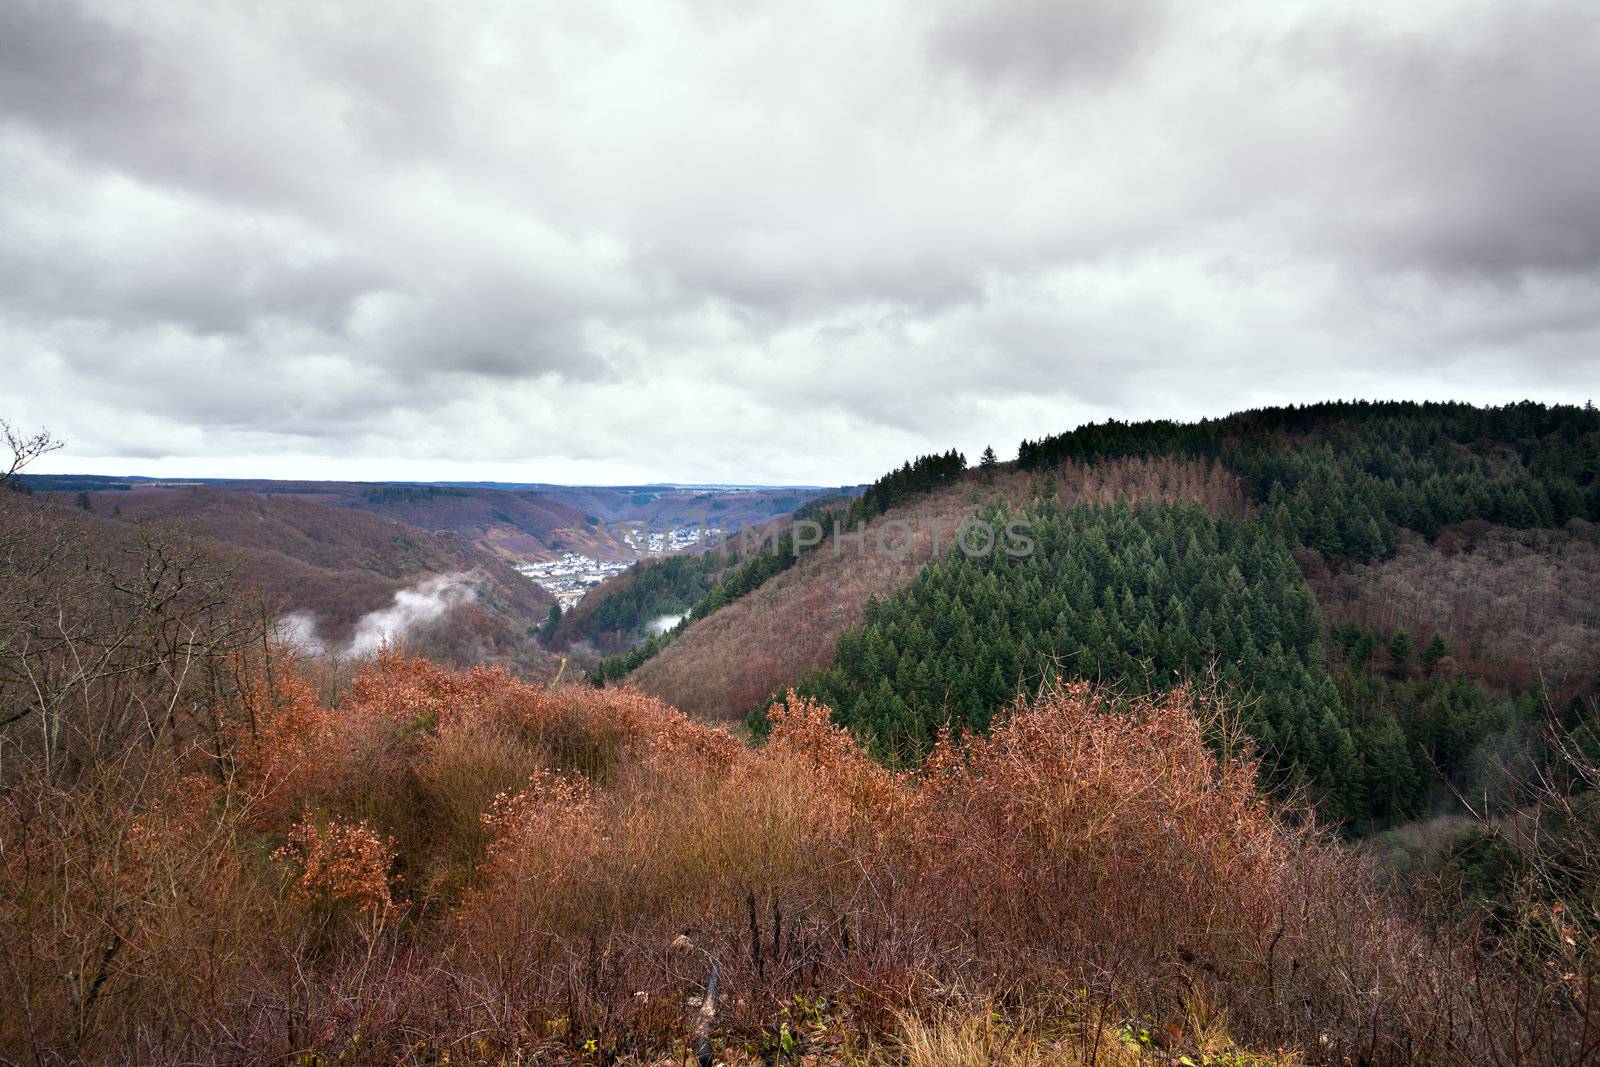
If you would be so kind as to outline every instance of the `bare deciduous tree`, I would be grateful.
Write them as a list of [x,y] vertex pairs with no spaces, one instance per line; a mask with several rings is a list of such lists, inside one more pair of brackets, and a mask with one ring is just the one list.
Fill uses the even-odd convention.
[[64,447],[65,442],[55,438],[48,429],[42,428],[30,436],[14,427],[9,421],[0,418],[0,427],[11,455],[8,465],[0,474],[0,490],[11,488],[13,483],[24,468],[41,457]]

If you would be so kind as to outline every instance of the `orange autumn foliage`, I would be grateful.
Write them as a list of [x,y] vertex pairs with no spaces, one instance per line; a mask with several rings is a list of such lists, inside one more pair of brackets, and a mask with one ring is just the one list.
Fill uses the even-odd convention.
[[[873,761],[819,703],[792,697],[770,710],[771,737],[758,749],[632,689],[542,688],[496,670],[449,671],[390,651],[366,668],[331,705],[282,661],[247,678],[248,714],[230,723],[220,758],[195,747],[126,806],[38,791],[30,809],[14,791],[0,811],[0,996],[28,1005],[32,1021],[0,1018],[0,1041],[103,1058],[234,1060],[302,1057],[407,1060],[419,1038],[456,1059],[572,1062],[635,1051],[669,1055],[693,1025],[684,1007],[716,961],[724,994],[715,1020],[719,1042],[758,1049],[783,1013],[819,1003],[865,1041],[894,1031],[899,1011],[934,1011],[973,997],[1056,1014],[1068,1042],[1082,1020],[1161,1019],[1179,1041],[1197,1005],[1253,1047],[1287,1047],[1313,1062],[1474,1062],[1557,1061],[1582,1035],[1557,993],[1514,984],[1469,942],[1416,927],[1381,896],[1361,862],[1311,825],[1286,819],[1256,792],[1249,752],[1208,743],[1220,721],[1186,691],[1117,703],[1085,686],[1065,687],[1019,705],[984,737],[944,738],[921,771],[893,771]],[[84,981],[98,990],[98,1007],[85,1009]],[[340,910],[364,921],[327,922]]]
[[274,853],[274,857],[289,864],[295,872],[290,899],[299,907],[350,903],[361,909],[387,909],[393,906],[390,890],[389,871],[393,862],[392,845],[371,831],[364,823],[352,824],[333,820],[323,827],[303,821],[289,831],[287,843]]

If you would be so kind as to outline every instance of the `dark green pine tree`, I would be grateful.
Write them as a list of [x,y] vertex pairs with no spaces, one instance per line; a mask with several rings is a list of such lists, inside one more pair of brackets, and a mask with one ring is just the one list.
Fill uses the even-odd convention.
[[1415,651],[1414,643],[1408,632],[1403,627],[1395,630],[1387,646],[1387,650],[1394,668],[1399,671],[1403,671],[1408,668]]
[[1405,735],[1393,715],[1384,715],[1377,724],[1368,741],[1366,791],[1375,816],[1383,819],[1398,820],[1410,814],[1416,787],[1415,767],[1409,752]]
[[1380,635],[1376,632],[1362,628],[1359,632],[1356,640],[1353,644],[1349,660],[1353,666],[1365,667],[1376,653],[1382,642]]
[[1451,652],[1448,644],[1442,635],[1436,632],[1422,654],[1422,661],[1430,674],[1434,670],[1439,660],[1449,656]]

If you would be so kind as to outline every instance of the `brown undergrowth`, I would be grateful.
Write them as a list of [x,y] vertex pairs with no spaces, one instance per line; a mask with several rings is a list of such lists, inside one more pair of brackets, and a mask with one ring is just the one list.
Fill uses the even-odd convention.
[[945,738],[921,773],[893,772],[870,760],[819,705],[798,699],[772,709],[772,738],[756,750],[636,690],[541,689],[489,668],[458,673],[389,653],[354,680],[333,707],[287,663],[253,663],[215,737],[63,778],[24,768],[9,775],[0,812],[0,1047],[20,1060],[212,1061],[613,1062],[685,1055],[710,970],[719,975],[709,1028],[719,1058],[795,1062],[806,1055],[861,1062],[1250,1062],[1239,1046],[1310,1062],[1582,1062],[1595,1035],[1584,984],[1522,968],[1461,929],[1426,928],[1378,894],[1359,861],[1299,815],[1276,810],[1257,793],[1248,751],[1212,743],[1223,720],[1184,690],[1114,708],[1087,686],[1066,687],[1019,706],[986,738]]

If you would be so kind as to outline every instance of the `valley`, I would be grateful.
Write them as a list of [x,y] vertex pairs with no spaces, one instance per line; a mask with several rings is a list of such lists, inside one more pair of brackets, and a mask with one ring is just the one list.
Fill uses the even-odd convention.
[[367,483],[222,479],[180,481],[125,477],[59,475],[31,477],[26,484],[35,491],[72,497],[88,491],[114,509],[125,499],[143,507],[140,497],[183,489],[294,501],[336,510],[362,512],[431,532],[454,534],[473,542],[485,551],[514,563],[540,563],[571,551],[598,560],[636,559],[654,552],[685,550],[703,536],[711,543],[724,532],[762,525],[837,490],[815,487],[686,486],[665,485],[608,487],[525,485]]
[[[68,475],[29,479],[21,484],[39,496],[116,523],[174,525],[225,548],[254,586],[268,594],[298,632],[316,633],[319,646],[344,648],[363,619],[388,609],[398,595],[424,581],[457,574],[472,592],[470,603],[429,623],[431,652],[451,663],[494,662],[549,677],[559,666],[535,637],[554,602],[570,610],[593,588],[642,559],[719,543],[723,530],[765,523],[823,490],[735,487],[509,487],[119,478]],[[395,632],[392,637],[418,643],[422,632]]]
[[[1264,776],[1317,798],[1320,809],[1362,834],[1464,809],[1461,794],[1486,798],[1506,788],[1501,763],[1537,743],[1543,703],[1581,717],[1600,692],[1593,638],[1600,426],[1593,411],[1522,405],[1484,411],[1459,405],[1330,405],[1242,413],[1201,426],[1108,423],[1022,446],[1018,464],[971,468],[887,498],[909,469],[888,474],[862,497],[880,506],[833,511],[828,537],[741,582],[736,596],[709,591],[674,632],[652,636],[594,669],[610,685],[621,679],[697,715],[763,727],[765,710],[791,690],[824,703],[883,758],[915,765],[945,725],[983,729],[1018,697],[1075,677],[1134,692],[1188,680],[1250,707],[1246,727],[1263,749]],[[958,525],[982,514],[1025,516],[1042,541],[1025,559],[975,558],[953,546]],[[906,552],[882,550],[889,529],[913,532]],[[864,519],[867,545],[846,534]]]
[[[831,1025],[871,1032],[865,1003],[838,999],[842,973],[887,997],[907,970],[962,982],[1002,977],[1036,1004],[1067,974],[1085,983],[1112,959],[1134,977],[1171,969],[1238,1014],[1226,1042],[1186,1020],[1167,1031],[1176,1048],[1339,1050],[1319,1063],[1408,1048],[1421,1012],[1455,1064],[1495,1041],[1506,1062],[1583,1063],[1581,1001],[1535,978],[1555,962],[1589,976],[1570,946],[1598,935],[1595,728],[1600,690],[1600,418],[1592,408],[1344,403],[1242,412],[1198,424],[1104,422],[1020,444],[1014,463],[947,452],[917,456],[864,487],[834,491],[97,481],[64,476],[20,480],[0,498],[6,586],[0,685],[20,709],[0,741],[35,761],[32,802],[60,821],[55,840],[88,840],[138,871],[146,841],[258,922],[273,909],[350,947],[379,936],[406,945],[369,998],[412,984],[448,1007],[428,1028],[455,1034],[458,1016],[512,1048],[521,1040],[429,967],[495,987],[507,958],[527,963],[518,988],[555,1019],[575,952],[601,936],[631,969],[627,996],[596,985],[580,1038],[548,1037],[560,1057],[593,1041],[680,1040],[683,954],[716,945],[713,971],[748,997],[717,1016],[724,1047],[751,1050],[802,1002],[818,1049]],[[174,777],[159,811],[129,804],[79,825],[63,806],[60,729],[74,766],[101,766],[129,751]],[[129,925],[150,954],[197,954],[142,896],[81,921]],[[197,901],[183,922],[268,971],[286,933],[249,934]],[[254,852],[196,846],[200,832],[266,844],[288,890],[250,880]],[[23,869],[0,860],[19,924],[41,929]],[[1133,990],[1105,1011],[1139,1048],[1136,1011],[1160,996]],[[129,971],[102,964],[154,1016],[149,965]],[[296,964],[345,983],[355,972],[307,959]],[[1384,976],[1369,987],[1340,984],[1352,965]],[[260,1019],[213,1008],[261,1041]],[[1317,1005],[1310,1023],[1277,990]],[[367,999],[366,1010],[425,1012]]]
[[884,0],[833,3],[442,0],[0,0],[0,1067],[1600,1067],[1600,121],[1600,1]]

